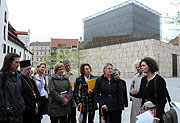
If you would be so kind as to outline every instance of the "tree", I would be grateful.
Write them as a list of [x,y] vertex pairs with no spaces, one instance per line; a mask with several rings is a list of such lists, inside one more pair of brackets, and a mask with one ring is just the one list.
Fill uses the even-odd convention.
[[[172,31],[179,32],[180,30],[180,12],[178,9],[177,12],[174,16],[173,14],[173,16],[168,14],[167,12],[166,15],[162,18],[164,18],[164,22],[167,24],[172,26],[171,29],[167,29]],[[180,6],[180,2],[175,0],[176,1],[172,1],[171,4],[172,5],[174,6],[172,7],[179,7]],[[166,37],[165,39],[169,41],[171,41],[171,39],[169,39]]]
[[[166,12],[166,16],[163,18],[167,19],[165,20],[166,24],[180,25],[180,13],[178,10],[176,16],[169,16]],[[180,31],[180,28],[175,28],[177,29],[173,29],[171,30]]]
[[71,60],[71,66],[72,64],[73,68],[77,68],[78,69],[78,73],[79,73],[80,63],[80,61],[84,59],[86,57],[84,57],[82,52],[79,50],[72,50],[71,54],[72,53],[71,57],[72,55]]
[[48,57],[50,58],[46,58],[50,60],[49,61],[47,60],[46,62],[49,66],[50,64],[50,69],[52,70],[54,65],[59,62],[61,62],[67,59],[70,60],[71,63],[73,68],[77,68],[77,70],[78,70],[80,62],[80,60],[84,59],[82,52],[77,49],[79,48],[75,49],[66,48],[66,44],[58,44],[58,47],[55,47],[51,48],[51,56]]

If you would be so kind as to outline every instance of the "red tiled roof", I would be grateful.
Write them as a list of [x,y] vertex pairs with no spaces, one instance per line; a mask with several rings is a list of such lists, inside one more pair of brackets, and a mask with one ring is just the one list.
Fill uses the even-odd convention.
[[51,42],[51,47],[58,47],[59,44],[65,44],[66,49],[67,48],[70,48],[72,46],[77,46],[78,39],[53,39],[52,37]]
[[179,45],[179,36],[177,36],[177,37],[170,41],[169,43],[173,44],[174,45]]
[[13,27],[10,23],[9,21],[8,26],[8,40],[9,40],[18,45],[22,47],[23,48],[25,48],[24,43],[20,41],[19,37],[18,39],[16,32],[15,34],[15,29]]
[[28,35],[28,32],[19,31],[15,31],[16,34],[24,35]]

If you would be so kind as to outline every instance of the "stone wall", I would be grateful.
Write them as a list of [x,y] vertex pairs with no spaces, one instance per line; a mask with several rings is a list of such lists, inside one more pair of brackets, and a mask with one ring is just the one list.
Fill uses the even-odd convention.
[[136,60],[141,59],[148,56],[154,58],[157,62],[160,68],[159,74],[160,74],[164,77],[172,77],[172,54],[177,54],[177,65],[178,63],[177,70],[178,76],[180,76],[180,70],[179,66],[180,62],[179,56],[180,52],[180,47],[169,44],[153,39],[147,39],[149,40],[145,40],[133,42],[119,44],[107,46],[95,48],[83,50],[82,51],[85,57],[86,58],[81,61],[81,63],[89,63],[92,67],[92,74],[99,76],[104,73],[102,72],[103,68],[105,64],[105,63],[109,62],[113,64],[114,68],[118,68],[121,72],[121,77],[124,78],[129,78],[133,76],[136,71],[134,67],[134,63]]

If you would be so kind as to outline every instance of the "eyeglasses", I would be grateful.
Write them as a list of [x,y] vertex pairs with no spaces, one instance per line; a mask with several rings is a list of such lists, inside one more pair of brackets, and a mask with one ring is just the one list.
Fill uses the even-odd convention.
[[57,71],[61,71],[65,69],[63,68],[58,68]]

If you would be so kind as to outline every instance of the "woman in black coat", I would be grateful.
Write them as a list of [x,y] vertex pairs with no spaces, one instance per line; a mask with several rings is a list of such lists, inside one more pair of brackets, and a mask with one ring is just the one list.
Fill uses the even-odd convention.
[[106,64],[103,70],[104,74],[96,80],[95,89],[95,96],[98,102],[100,107],[102,107],[103,111],[104,119],[105,117],[105,122],[108,122],[108,118],[110,122],[111,123],[121,123],[121,115],[124,103],[123,102],[122,89],[120,83],[120,82],[117,78],[112,75],[113,65],[110,63],[106,63]]
[[[130,95],[131,95],[138,98],[142,98],[142,102],[141,109],[149,109],[147,108],[150,106],[152,111],[152,108],[156,110],[154,114],[154,119],[156,122],[157,123],[163,123],[163,116],[162,118],[164,111],[165,105],[167,101],[166,100],[166,84],[165,80],[159,75],[155,73],[159,70],[159,69],[157,64],[155,60],[149,57],[145,57],[147,58],[142,59],[140,63],[143,73],[145,73],[148,75],[142,78],[139,92],[136,91],[138,90],[133,89],[130,91]],[[148,107],[146,104],[147,100],[148,102],[152,102],[151,103]],[[156,88],[156,93],[155,90],[155,86]]]
[[97,103],[95,102],[94,95],[94,89],[89,89],[88,91],[88,87],[87,80],[90,80],[95,78],[94,76],[90,74],[92,70],[90,65],[88,64],[82,64],[80,68],[80,71],[81,75],[76,79],[76,83],[74,89],[74,97],[75,101],[78,106],[82,105],[83,120],[82,123],[86,123],[87,115],[88,113],[88,123],[93,123],[95,112],[96,109],[97,111]]
[[[20,72],[17,71],[18,68],[20,64],[20,57],[18,54],[14,53],[9,53],[5,56],[3,65],[0,71],[1,75],[1,79],[0,77],[2,83],[0,85],[1,85],[0,89],[1,93],[3,90],[3,95],[5,95],[5,97],[1,95],[0,102],[0,104],[2,104],[0,108],[0,123],[23,123],[23,111],[25,110],[25,106],[24,101],[22,94],[22,86]],[[5,106],[5,110],[1,109]],[[4,114],[5,113],[7,114]]]

